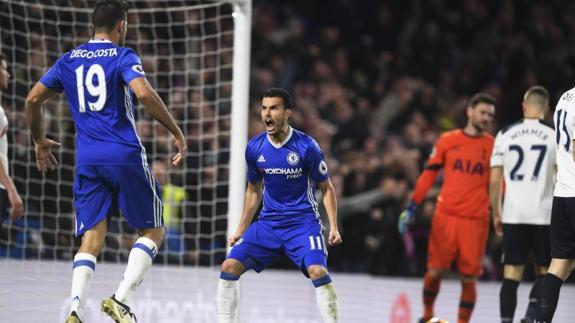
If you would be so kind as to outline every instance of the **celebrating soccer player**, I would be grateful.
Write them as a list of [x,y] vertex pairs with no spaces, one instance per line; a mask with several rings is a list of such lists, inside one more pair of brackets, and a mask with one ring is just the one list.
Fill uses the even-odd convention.
[[494,116],[495,100],[487,94],[479,93],[471,98],[466,109],[468,121],[464,128],[447,132],[438,139],[424,172],[420,175],[408,206],[400,215],[398,226],[401,233],[405,233],[407,227],[412,221],[417,205],[422,202],[442,168],[444,172],[444,180],[440,194],[437,199],[436,210],[433,218],[428,249],[428,270],[424,278],[423,298],[424,312],[420,322],[425,322],[433,317],[433,306],[439,291],[442,275],[451,268],[451,264],[455,260],[462,285],[458,316],[458,323],[469,322],[476,299],[476,287],[475,278],[482,273],[482,261],[489,229],[489,200],[488,196],[489,168],[489,160],[494,140],[486,131]]
[[575,87],[562,95],[557,104],[554,116],[557,166],[558,170],[554,192],[551,215],[551,254],[552,260],[547,273],[540,284],[538,291],[538,303],[535,323],[550,323],[554,315],[557,305],[562,284],[570,275],[575,267],[575,144],[574,140],[575,116]]
[[[534,322],[537,300],[537,289],[542,276],[546,273],[550,260],[550,223],[553,187],[555,174],[555,138],[553,128],[542,122],[548,109],[549,94],[546,89],[540,86],[533,86],[525,93],[522,106],[524,119],[500,131],[496,138],[491,158],[490,195],[495,230],[498,235],[503,236],[504,262],[503,282],[500,292],[500,315],[502,323],[512,323],[517,303],[517,288],[522,279],[524,266],[531,252],[535,261],[537,277],[529,296],[529,303],[524,320],[526,322]],[[505,178],[505,200],[502,211],[502,179]]]
[[[329,178],[327,166],[321,149],[313,138],[289,126],[288,122],[293,110],[292,96],[285,89],[271,88],[264,93],[262,103],[261,115],[266,131],[250,140],[244,152],[248,168],[248,183],[245,195],[243,212],[239,226],[228,242],[233,247],[222,265],[217,294],[218,315],[220,323],[234,323],[235,314],[239,301],[239,279],[241,274],[250,269],[260,272],[284,254],[310,278],[315,287],[318,305],[324,322],[338,322],[338,301],[335,289],[327,269],[327,250],[315,196],[316,184],[322,192],[324,205],[328,216],[330,227],[328,238],[329,245],[336,245],[342,242],[337,226],[336,216],[337,211],[335,190]],[[262,199],[263,194],[263,206],[258,221],[249,225]]]
[[135,318],[127,304],[149,268],[164,238],[160,189],[153,177],[135,127],[132,93],[144,105],[149,113],[173,134],[179,151],[172,159],[173,165],[179,165],[186,154],[185,138],[159,96],[151,87],[147,80],[139,58],[133,50],[122,46],[126,37],[128,4],[124,1],[106,0],[97,3],[92,16],[94,35],[92,39],[60,57],[57,61],[32,89],[28,95],[25,105],[35,145],[37,166],[40,171],[54,170],[59,164],[50,150],[59,143],[46,138],[41,103],[60,92],[65,92],[75,123],[77,134],[77,160],[74,184],[74,201],[76,212],[76,236],[82,236],[82,244],[74,258],[71,294],[71,311],[66,323],[82,322],[83,310],[96,264],[96,259],[102,248],[107,230],[106,218],[111,208],[118,203],[123,215],[131,226],[137,230],[140,236],[133,245],[123,277],[115,293],[101,304],[102,310],[118,323],[134,322]]

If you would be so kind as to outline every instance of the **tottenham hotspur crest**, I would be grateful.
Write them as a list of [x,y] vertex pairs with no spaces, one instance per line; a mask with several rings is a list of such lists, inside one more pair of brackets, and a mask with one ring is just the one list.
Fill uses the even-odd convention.
[[290,152],[287,156],[287,161],[289,164],[293,166],[298,164],[300,159],[300,155],[295,152]]

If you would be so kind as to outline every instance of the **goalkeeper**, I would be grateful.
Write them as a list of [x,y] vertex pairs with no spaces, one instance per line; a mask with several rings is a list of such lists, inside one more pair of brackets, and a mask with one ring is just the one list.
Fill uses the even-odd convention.
[[489,205],[488,190],[490,166],[490,156],[494,141],[493,137],[486,132],[493,118],[496,100],[485,94],[479,93],[472,97],[466,109],[468,120],[465,127],[447,132],[439,138],[428,161],[426,170],[419,177],[409,205],[406,210],[401,213],[399,221],[399,231],[403,234],[412,220],[417,204],[421,202],[434,182],[440,170],[444,170],[444,181],[436,205],[436,211],[433,218],[428,250],[427,272],[424,278],[423,298],[424,312],[421,322],[425,322],[433,317],[433,305],[439,290],[442,275],[451,268],[452,262],[455,261],[462,285],[458,316],[458,323],[469,322],[476,299],[475,278],[482,273],[482,264],[489,227]]

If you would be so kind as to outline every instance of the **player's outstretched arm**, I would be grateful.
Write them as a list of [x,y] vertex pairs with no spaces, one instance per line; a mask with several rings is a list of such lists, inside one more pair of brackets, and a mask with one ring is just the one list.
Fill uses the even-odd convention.
[[38,170],[43,172],[57,168],[58,163],[51,151],[52,145],[58,145],[60,144],[45,137],[45,132],[42,105],[44,101],[58,93],[47,88],[42,83],[37,82],[27,96],[25,103],[25,110],[29,125],[34,141],[37,166]]
[[329,245],[337,245],[342,243],[342,239],[338,229],[337,216],[337,202],[335,190],[331,181],[329,179],[325,181],[318,184],[318,186],[322,192],[323,200],[324,207],[325,207],[330,225],[330,230],[328,240]]
[[10,203],[12,208],[10,213],[10,217],[13,221],[17,221],[22,216],[23,212],[23,203],[19,194],[12,180],[6,170],[1,159],[0,160],[0,183],[5,187],[8,197]]
[[237,242],[242,236],[250,225],[252,221],[253,217],[259,206],[262,198],[262,180],[257,182],[248,182],[248,183],[244,198],[244,205],[240,223],[236,231],[233,235],[228,238],[228,242],[230,246],[234,246]]
[[418,205],[422,202],[433,185],[442,167],[440,164],[435,163],[431,163],[432,159],[430,158],[428,165],[418,179],[414,190],[411,195],[411,197],[407,206],[400,214],[398,218],[398,230],[400,234],[404,234],[408,231],[408,227],[413,223],[415,212]]
[[503,236],[502,215],[502,198],[501,193],[503,178],[503,168],[499,166],[495,167],[491,167],[490,175],[489,194],[493,217],[493,223],[495,231],[498,236]]
[[180,165],[184,159],[187,151],[187,146],[185,138],[182,131],[168,111],[164,103],[158,94],[150,85],[146,78],[142,77],[138,77],[130,81],[129,85],[132,90],[140,102],[144,105],[146,109],[152,116],[172,133],[175,139],[175,143],[179,151],[172,159],[172,164],[176,166]]

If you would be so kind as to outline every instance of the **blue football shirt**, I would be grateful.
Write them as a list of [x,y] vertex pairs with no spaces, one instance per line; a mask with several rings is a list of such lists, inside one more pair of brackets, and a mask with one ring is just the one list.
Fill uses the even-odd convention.
[[260,221],[270,221],[280,225],[296,222],[300,222],[304,219],[319,219],[318,205],[315,196],[315,189],[316,183],[320,183],[329,179],[328,171],[324,156],[318,144],[313,138],[306,134],[290,127],[288,135],[282,144],[277,145],[271,142],[265,132],[251,139],[246,147],[245,156],[248,168],[247,178],[249,182],[257,182],[263,180],[264,187],[263,198],[263,208],[260,214]]
[[92,39],[61,56],[40,81],[46,88],[59,92],[65,92],[75,124],[77,136],[77,165],[147,165],[145,151],[139,139],[136,129],[132,93],[128,86],[129,82],[138,77],[145,77],[140,59],[133,50],[116,45],[109,41]]

